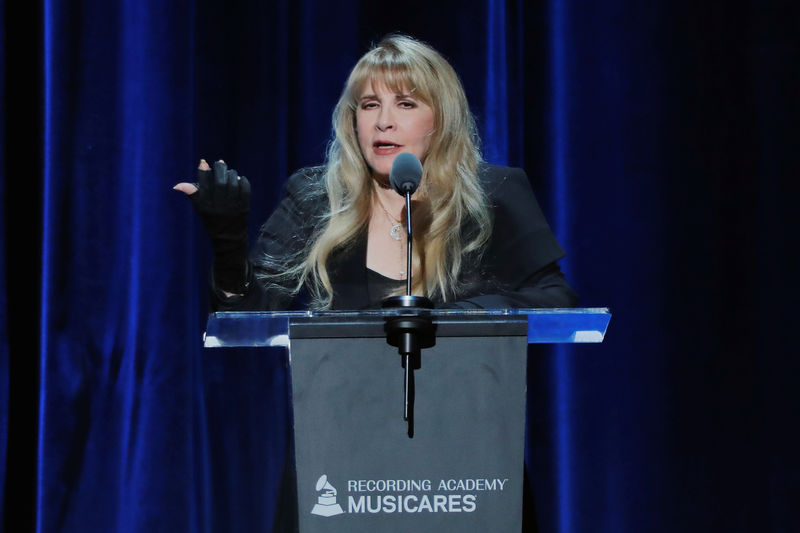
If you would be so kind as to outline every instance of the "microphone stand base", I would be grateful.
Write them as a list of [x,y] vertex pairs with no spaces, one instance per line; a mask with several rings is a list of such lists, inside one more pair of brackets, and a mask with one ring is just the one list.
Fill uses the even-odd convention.
[[416,309],[420,310],[427,309],[433,309],[434,306],[430,299],[421,296],[409,295],[401,295],[397,296],[392,296],[384,299],[382,303],[382,308],[386,309],[405,308],[411,310]]
[[414,370],[421,368],[421,349],[435,346],[435,330],[430,316],[425,316],[420,313],[433,308],[433,304],[428,298],[417,296],[404,295],[391,297],[384,300],[382,305],[384,309],[402,309],[406,311],[397,316],[387,317],[385,327],[387,343],[398,348],[398,352],[401,356],[401,364],[404,369],[404,419],[408,424],[408,437],[413,439],[414,431],[414,403],[415,399]]

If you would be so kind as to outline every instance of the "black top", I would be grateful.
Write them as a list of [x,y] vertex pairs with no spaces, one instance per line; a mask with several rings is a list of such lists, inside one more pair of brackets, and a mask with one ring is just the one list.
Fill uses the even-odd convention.
[[[556,262],[565,255],[543,216],[523,169],[483,164],[479,171],[480,180],[489,198],[494,222],[492,235],[483,255],[465,259],[461,277],[463,290],[448,302],[433,299],[437,307],[482,308],[574,307],[578,299],[565,280]],[[327,197],[309,195],[309,184],[318,182],[322,175],[322,169],[318,167],[299,171],[290,177],[286,185],[286,196],[262,228],[250,255],[253,274],[267,270],[259,261],[266,252],[274,256],[301,249],[312,236],[328,207]],[[366,260],[367,237],[365,232],[352,245],[332,253],[327,265],[334,292],[332,309],[359,309],[379,307],[381,297],[376,300],[370,284]],[[278,310],[296,308],[299,304],[283,292],[265,287],[255,275],[251,281],[248,293],[240,297],[227,298],[212,286],[212,308],[219,311],[238,310]]]
[[390,278],[371,269],[367,269],[367,277],[368,307],[373,308],[377,308],[381,306],[381,302],[390,294],[398,290],[405,290],[406,286],[406,280],[399,280]]

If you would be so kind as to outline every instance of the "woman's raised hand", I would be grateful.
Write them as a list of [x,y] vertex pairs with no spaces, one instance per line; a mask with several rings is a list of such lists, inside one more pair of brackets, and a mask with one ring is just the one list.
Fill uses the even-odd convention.
[[[184,182],[176,184],[173,188],[191,196],[196,208],[216,213],[249,212],[250,194],[250,183],[244,176],[239,176],[235,170],[229,169],[224,161],[220,160],[214,163],[213,171],[205,160],[201,159],[198,168],[196,184]],[[195,193],[200,194],[195,197]]]
[[227,164],[221,160],[215,162],[212,170],[205,160],[201,160],[198,168],[196,184],[186,183],[179,183],[173,188],[188,195],[210,238],[214,251],[214,282],[217,288],[230,293],[240,294],[245,292],[249,279],[249,266],[247,260],[247,226],[250,207],[250,185],[248,180],[232,169],[228,169]]

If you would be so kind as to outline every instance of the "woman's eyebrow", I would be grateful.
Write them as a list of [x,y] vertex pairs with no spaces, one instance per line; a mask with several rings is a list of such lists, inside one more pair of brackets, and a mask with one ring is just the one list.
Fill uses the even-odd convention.
[[[406,93],[395,93],[394,96],[395,99],[416,99],[412,92]],[[360,101],[371,100],[381,100],[376,94],[369,93],[371,94],[366,94],[361,96]]]

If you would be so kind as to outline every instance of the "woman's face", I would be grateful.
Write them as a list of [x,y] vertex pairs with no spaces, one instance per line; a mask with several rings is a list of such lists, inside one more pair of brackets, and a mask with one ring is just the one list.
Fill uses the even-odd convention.
[[422,161],[427,153],[434,128],[434,114],[432,108],[411,94],[397,94],[387,87],[382,85],[377,87],[368,84],[362,92],[356,114],[358,140],[364,157],[375,175],[388,177],[395,157],[400,153],[408,152],[413,154]]

